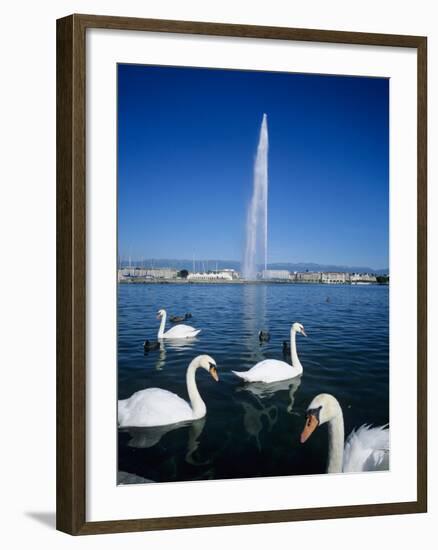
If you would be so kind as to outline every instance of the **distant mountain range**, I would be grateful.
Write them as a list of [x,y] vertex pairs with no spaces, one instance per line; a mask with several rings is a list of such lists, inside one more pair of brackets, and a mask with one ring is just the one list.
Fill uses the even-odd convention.
[[[233,260],[199,260],[177,259],[145,259],[140,261],[138,260],[130,262],[132,266],[140,266],[148,268],[153,267],[170,267],[178,269],[186,269],[192,272],[194,263],[196,271],[204,271],[229,268],[237,271],[241,271],[241,262]],[[384,275],[389,273],[389,268],[377,269],[367,266],[350,266],[330,264],[324,264],[300,262],[301,263],[280,262],[268,264],[268,269],[303,272],[307,271],[312,272],[326,271],[356,273],[373,273],[379,275]],[[124,261],[123,266],[128,265]]]

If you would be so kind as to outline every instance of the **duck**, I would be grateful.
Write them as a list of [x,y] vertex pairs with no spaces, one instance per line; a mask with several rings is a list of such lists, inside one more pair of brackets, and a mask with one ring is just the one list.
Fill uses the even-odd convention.
[[291,350],[289,342],[285,341],[283,341],[282,345],[282,349],[283,355],[287,356],[288,355],[290,354]]
[[338,401],[333,395],[323,393],[316,396],[307,408],[305,425],[300,438],[301,443],[305,443],[318,426],[327,423],[329,432],[327,473],[356,472],[389,470],[389,429],[388,424],[376,427],[365,424],[351,432],[344,444],[344,423],[342,409]]
[[290,345],[292,365],[283,361],[272,359],[267,359],[260,362],[247,371],[231,371],[238,377],[242,379],[246,382],[256,382],[271,383],[294,378],[303,374],[303,368],[299,360],[296,348],[296,333],[307,336],[302,323],[295,322],[291,327],[290,333],[291,343]]
[[182,322],[192,317],[193,316],[189,313],[185,313],[185,315],[183,316],[171,316],[169,319],[169,321],[173,323],[177,323]]
[[160,342],[156,341],[145,340],[143,345],[144,351],[145,353],[156,350],[160,348]]
[[186,385],[189,398],[189,403],[177,395],[167,390],[159,388],[147,388],[136,392],[128,398],[118,401],[118,424],[120,428],[147,427],[163,426],[200,419],[206,415],[207,408],[199,393],[195,380],[196,371],[200,368],[208,372],[215,381],[219,381],[215,359],[208,355],[199,355],[190,362],[186,372]]
[[162,320],[158,332],[158,339],[176,339],[193,338],[201,332],[201,329],[196,329],[190,326],[182,324],[177,325],[164,332],[165,327],[166,323],[166,319],[167,315],[166,310],[160,309],[157,313],[157,318]]
[[260,330],[258,334],[259,341],[262,343],[265,342],[269,342],[270,340],[270,334],[269,332],[264,330]]

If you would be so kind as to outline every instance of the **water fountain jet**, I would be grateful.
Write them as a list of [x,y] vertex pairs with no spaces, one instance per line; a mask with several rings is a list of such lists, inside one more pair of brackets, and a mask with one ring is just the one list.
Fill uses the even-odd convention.
[[255,280],[257,277],[257,265],[262,265],[266,271],[267,267],[267,209],[268,187],[268,137],[267,116],[265,112],[262,120],[256,157],[254,165],[253,186],[253,192],[247,213],[245,249],[242,266],[242,274],[244,279],[249,280]]

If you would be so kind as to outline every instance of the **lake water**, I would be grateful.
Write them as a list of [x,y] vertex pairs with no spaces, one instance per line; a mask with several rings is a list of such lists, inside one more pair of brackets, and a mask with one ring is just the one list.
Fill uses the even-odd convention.
[[[321,426],[303,446],[299,441],[307,406],[317,393],[333,393],[343,408],[346,434],[363,423],[379,425],[389,422],[389,287],[382,285],[260,284],[119,284],[118,320],[118,390],[120,399],[126,398],[136,391],[149,387],[168,389],[187,400],[185,377],[186,367],[195,356],[206,353],[216,359],[220,381],[216,383],[203,369],[197,371],[197,385],[207,407],[207,417],[190,424],[161,428],[119,429],[118,446],[119,471],[158,482],[324,473],[326,468],[327,452],[327,426]],[[289,339],[290,325],[296,321],[303,323],[308,337],[297,336],[297,349],[304,371],[300,379],[273,385],[243,384],[230,370],[247,370],[265,358],[283,359],[282,342]],[[143,343],[145,339],[156,340],[159,324],[155,313],[163,307],[169,315],[190,312],[193,317],[184,323],[203,330],[196,339],[175,343],[165,342],[161,349],[144,354]],[[271,340],[261,346],[257,335],[260,329],[270,330]]]

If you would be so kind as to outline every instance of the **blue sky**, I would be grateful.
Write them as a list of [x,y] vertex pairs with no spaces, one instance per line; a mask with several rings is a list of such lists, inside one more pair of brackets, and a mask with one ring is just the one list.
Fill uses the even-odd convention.
[[184,258],[240,260],[243,252],[246,211],[252,189],[253,165],[262,115],[268,114],[269,143],[268,262],[309,262],[369,266],[377,269],[388,267],[389,191],[389,83],[388,79],[188,68],[118,65],[118,215],[119,257],[124,258]]

